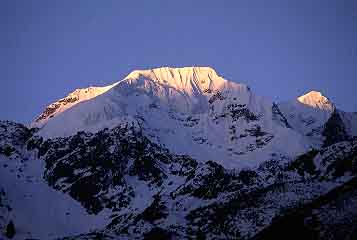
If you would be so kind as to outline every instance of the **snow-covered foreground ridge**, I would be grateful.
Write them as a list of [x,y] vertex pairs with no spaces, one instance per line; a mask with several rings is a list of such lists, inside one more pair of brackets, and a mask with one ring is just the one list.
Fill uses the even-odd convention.
[[165,146],[175,153],[190,155],[200,160],[214,159],[229,168],[246,167],[253,167],[266,160],[273,154],[278,154],[290,158],[322,145],[326,139],[325,125],[334,113],[340,117],[347,134],[355,135],[357,127],[355,123],[356,115],[347,113],[343,117],[330,101],[319,92],[313,91],[290,102],[276,103],[255,95],[248,86],[227,80],[220,76],[211,67],[194,67],[174,68],[165,67],[148,70],[135,70],[122,80],[106,87],[96,88],[79,89],[57,102],[50,105],[34,122],[32,126],[41,128],[38,135],[46,138],[70,136],[80,131],[88,131],[93,133],[105,128],[110,128],[130,123],[138,126],[144,130],[144,134],[154,141]]
[[[35,129],[28,129],[20,124],[0,121],[0,238],[7,236],[19,239],[64,239],[253,239],[257,235],[263,239],[267,239],[266,234],[279,236],[280,222],[275,220],[284,217],[283,222],[291,228],[290,232],[302,239],[307,238],[312,235],[322,237],[328,235],[335,239],[355,239],[346,237],[356,232],[357,203],[356,192],[357,171],[355,167],[357,163],[357,139],[353,138],[316,150],[310,151],[292,160],[274,156],[271,160],[261,163],[257,169],[227,170],[215,161],[199,162],[189,156],[171,154],[167,149],[152,142],[144,136],[142,130],[133,125],[122,126],[93,133],[80,132],[70,137],[45,140],[35,135]],[[304,214],[292,219],[289,214],[299,210]],[[14,223],[16,232],[13,236],[9,230],[10,222]],[[298,229],[294,230],[293,224],[297,224]]]

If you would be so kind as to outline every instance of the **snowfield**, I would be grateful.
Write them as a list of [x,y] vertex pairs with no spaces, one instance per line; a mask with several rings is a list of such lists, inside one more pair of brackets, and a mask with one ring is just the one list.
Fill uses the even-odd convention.
[[42,177],[45,167],[43,161],[34,158],[23,163],[6,158],[0,155],[0,180],[1,186],[6,193],[12,211],[7,214],[6,218],[14,221],[16,225],[16,239],[22,240],[27,238],[36,239],[51,239],[73,235],[96,230],[104,227],[108,224],[109,218],[105,210],[98,215],[92,215],[88,214],[81,204],[69,196],[53,189],[46,183]]

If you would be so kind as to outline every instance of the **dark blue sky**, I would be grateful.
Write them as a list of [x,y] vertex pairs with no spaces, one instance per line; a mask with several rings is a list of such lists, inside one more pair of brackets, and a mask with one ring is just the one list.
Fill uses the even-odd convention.
[[154,1],[118,1],[65,0],[61,1],[36,0],[32,1],[0,0],[0,79],[1,83],[0,106],[0,119],[9,119],[27,123],[37,115],[47,104],[64,96],[76,88],[92,85],[106,85],[122,78],[134,69],[139,69],[163,66],[186,66],[201,65],[214,67],[220,74],[229,79],[249,84],[257,94],[270,97],[275,100],[283,100],[292,99],[312,89],[321,91],[344,110],[357,111],[357,0],[293,0],[201,1]]

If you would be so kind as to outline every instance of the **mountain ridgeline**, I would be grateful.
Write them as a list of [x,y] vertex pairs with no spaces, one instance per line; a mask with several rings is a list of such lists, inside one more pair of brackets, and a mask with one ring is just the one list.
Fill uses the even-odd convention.
[[28,126],[8,121],[0,121],[0,229],[5,237],[17,239],[33,238],[38,239],[269,239],[281,236],[283,229],[289,229],[290,235],[318,239],[355,239],[357,235],[357,184],[357,114],[341,111],[326,97],[316,91],[312,91],[292,101],[277,103],[255,95],[248,86],[224,79],[209,67],[172,68],[164,67],[150,70],[136,70],[123,79],[109,86],[78,89],[49,106]]

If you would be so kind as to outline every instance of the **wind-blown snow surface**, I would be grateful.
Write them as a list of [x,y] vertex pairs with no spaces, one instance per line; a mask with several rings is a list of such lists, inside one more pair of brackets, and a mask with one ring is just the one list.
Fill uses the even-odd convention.
[[[273,110],[275,104],[268,100],[255,95],[248,86],[229,81],[219,76],[212,68],[204,67],[169,68],[165,67],[149,70],[138,70],[131,73],[124,79],[113,85],[106,92],[88,100],[81,102],[54,116],[43,120],[43,127],[38,134],[48,139],[57,136],[69,136],[79,131],[88,131],[95,132],[106,127],[110,128],[119,124],[133,123],[143,128],[146,135],[152,140],[164,145],[174,152],[181,154],[188,154],[200,160],[206,161],[210,159],[214,159],[229,168],[248,167],[256,166],[261,162],[268,159],[271,154],[280,154],[288,157],[292,157],[304,152],[316,144],[284,124]],[[289,145],[284,144],[288,141]]]

